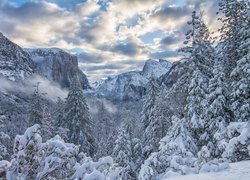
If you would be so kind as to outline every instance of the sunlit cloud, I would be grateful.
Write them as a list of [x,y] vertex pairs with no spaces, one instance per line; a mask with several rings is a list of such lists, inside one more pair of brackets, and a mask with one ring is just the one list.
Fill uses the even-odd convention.
[[169,60],[180,60],[177,50],[182,46],[187,28],[186,22],[191,18],[191,13],[194,9],[203,12],[204,18],[213,32],[218,28],[218,21],[216,21],[217,1],[215,0],[208,1],[196,0],[90,0],[74,0],[70,1],[66,0],[0,0],[0,31],[13,41],[21,46],[30,48],[41,47],[56,47],[61,48],[69,52],[78,54],[80,67],[87,75],[92,80],[102,78],[131,70],[137,70],[142,68],[144,61],[151,58],[156,59],[161,58]]

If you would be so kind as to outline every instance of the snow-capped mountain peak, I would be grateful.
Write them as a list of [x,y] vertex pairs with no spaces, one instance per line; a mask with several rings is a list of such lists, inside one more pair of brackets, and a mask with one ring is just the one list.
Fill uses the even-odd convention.
[[172,63],[168,61],[160,59],[159,61],[153,60],[152,61],[151,59],[146,61],[142,71],[143,75],[148,78],[153,77],[158,78],[162,75],[166,73],[166,70],[169,70],[172,65]]
[[134,71],[123,73],[111,78],[106,79],[106,80],[101,83],[99,83],[95,90],[98,95],[110,98],[121,99],[131,99],[136,100],[141,98],[145,93],[146,86],[149,81],[151,77],[158,78],[164,74],[168,72],[172,65],[172,63],[168,61],[162,60],[157,61],[155,60],[147,60],[144,66],[142,71]]

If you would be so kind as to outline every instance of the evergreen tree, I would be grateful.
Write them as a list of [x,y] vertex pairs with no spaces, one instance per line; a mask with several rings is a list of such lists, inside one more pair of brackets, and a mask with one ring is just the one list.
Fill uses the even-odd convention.
[[[207,105],[206,98],[208,86],[208,82],[211,76],[211,72],[210,67],[214,59],[214,50],[211,45],[209,32],[201,17],[197,16],[195,10],[192,14],[192,20],[187,24],[191,25],[191,29],[187,32],[186,37],[186,41],[183,43],[187,45],[179,51],[184,52],[190,62],[190,66],[194,69],[193,70],[190,75],[191,80],[190,84],[188,88],[188,92],[187,103],[185,109],[185,116],[188,121],[189,125],[189,129],[192,134],[192,136],[196,139],[196,143],[199,143],[199,136],[203,133],[204,129],[204,118],[201,116],[204,114],[204,110]],[[202,144],[198,144],[199,147]]]
[[8,140],[11,138],[3,131],[5,126],[4,125],[4,121],[6,117],[4,115],[0,115],[0,161],[5,157],[9,154],[8,153],[6,145],[7,140]]
[[[243,122],[246,121],[246,122],[250,120],[250,44],[249,46],[250,39],[250,35],[249,31],[250,27],[250,17],[248,16],[245,21],[244,24],[241,25],[241,29],[239,31],[239,36],[240,46],[239,44],[237,53],[241,56],[237,59],[236,66],[231,73],[232,82],[231,85],[232,89],[231,96],[232,100],[230,104],[231,104],[232,111],[234,112],[234,120]],[[247,12],[249,16],[250,13],[250,7],[245,4],[245,8],[249,7]]]
[[54,122],[55,126],[60,127],[62,126],[63,116],[64,115],[65,101],[59,97],[58,96],[55,108],[53,114],[53,116],[55,120]]
[[155,79],[152,78],[148,83],[146,89],[146,93],[143,99],[143,106],[142,117],[143,129],[146,129],[148,126],[151,120],[152,115],[153,111],[153,107],[154,107],[157,96],[158,91],[159,93],[159,88]]
[[[113,154],[112,153],[112,149],[114,147],[109,143],[112,143],[112,141],[111,136],[115,136],[112,134],[114,131],[114,123],[112,117],[106,108],[104,104],[104,100],[103,99],[100,103],[100,107],[98,108],[97,123],[95,124],[96,128],[97,137],[98,145],[98,150],[96,155],[98,158]],[[111,141],[111,142],[107,142],[110,141]],[[111,145],[111,147],[109,146]]]
[[147,85],[146,94],[144,98],[143,105],[142,117],[143,129],[143,143],[145,147],[144,146],[143,152],[144,158],[147,158],[151,152],[156,151],[158,147],[158,143],[161,138],[162,130],[162,125],[160,119],[155,117],[155,105],[156,101],[159,91],[159,87],[155,79],[151,79]]
[[79,83],[78,80],[75,79],[71,85],[66,101],[63,119],[63,127],[69,129],[68,135],[69,141],[77,145],[80,145],[82,150],[86,153],[92,156],[94,154],[95,150],[95,142],[94,142],[92,130],[93,126],[93,122],[92,122],[89,114],[89,110],[85,100],[83,92]]
[[135,166],[135,171],[137,172],[139,169],[142,163],[142,144],[141,140],[137,138],[133,138],[131,142],[132,156],[131,155],[132,159],[132,160]]
[[129,130],[129,126],[125,123],[123,123],[119,129],[118,134],[117,140],[115,142],[115,146],[113,150],[112,156],[113,156],[116,163],[118,163],[118,165],[124,167],[131,163],[131,158],[132,154],[131,143],[131,138]]
[[59,135],[64,141],[68,141],[68,135],[67,135],[69,130],[66,128],[62,127],[63,125],[63,118],[65,105],[65,101],[59,97],[58,98],[56,104],[56,106],[53,113],[53,123],[55,134]]
[[196,139],[196,143],[200,143],[199,139],[204,130],[204,119],[202,116],[207,105],[206,98],[206,90],[204,86],[202,85],[206,84],[203,82],[207,80],[203,77],[203,75],[200,71],[196,69],[191,77],[191,82],[189,88],[189,94],[187,98],[187,103],[185,108],[186,112],[186,118],[189,124],[189,129],[191,133],[192,131],[192,136]]
[[32,95],[30,103],[29,116],[29,122],[30,126],[34,125],[35,124],[40,124],[40,125],[42,124],[43,112],[42,95],[44,94],[40,93],[39,88],[39,83],[40,85],[39,81],[35,87],[34,93]]
[[148,159],[144,163],[140,171],[139,178],[141,180],[157,180],[159,175],[166,172],[166,177],[164,176],[167,180],[169,173],[170,175],[173,173],[186,174],[192,172],[196,172],[195,164],[197,160],[195,156],[198,150],[194,140],[191,134],[188,130],[188,126],[186,120],[174,116],[172,117],[173,125],[169,132],[160,142],[160,147],[158,152],[152,153]]
[[113,129],[110,133],[107,140],[106,146],[104,146],[105,148],[105,152],[106,150],[107,155],[111,155],[113,152],[113,151],[115,144],[117,132]]
[[[210,79],[209,84],[209,93],[207,97],[208,105],[204,115],[205,122],[204,127],[205,131],[200,138],[200,141],[203,141],[203,145],[205,145],[210,157],[206,160],[212,160],[210,159],[221,157],[221,156],[223,149],[223,145],[226,140],[227,132],[227,128],[229,121],[229,117],[227,113],[228,112],[228,108],[226,103],[226,99],[225,88],[226,88],[225,81],[225,77],[223,67],[223,61],[222,63],[220,59],[217,59],[215,65],[214,64],[213,77]],[[205,147],[203,147],[204,151]]]
[[233,68],[235,68],[237,60],[241,58],[243,54],[239,51],[239,49],[242,43],[242,29],[246,26],[247,26],[246,33],[250,34],[249,33],[249,2],[246,0],[220,0],[219,5],[220,9],[219,9],[223,16],[223,18],[219,18],[223,25],[222,26],[219,30],[222,43],[222,49],[223,58],[225,61],[225,74],[229,81],[230,74]]
[[151,153],[157,151],[159,146],[159,142],[163,135],[163,124],[162,119],[159,115],[158,118],[155,113],[156,113],[156,109],[154,108],[153,107],[154,115],[153,113],[151,117],[151,121],[150,123],[146,129],[144,133],[144,139],[143,144],[144,142],[143,154],[144,158],[147,158],[150,154]]
[[43,115],[41,129],[41,133],[43,137],[43,138],[45,141],[53,137],[54,131],[55,128],[54,128],[52,120],[51,115],[47,106],[44,106],[43,111]]
[[131,129],[130,125],[126,122],[124,122],[120,127],[117,139],[115,142],[115,146],[113,150],[112,156],[113,156],[115,161],[118,165],[122,167],[122,169],[119,175],[119,178],[123,180],[135,180],[137,176],[136,172],[138,169],[139,162],[139,158],[137,153],[140,153],[140,146],[139,142],[135,139],[131,139]]

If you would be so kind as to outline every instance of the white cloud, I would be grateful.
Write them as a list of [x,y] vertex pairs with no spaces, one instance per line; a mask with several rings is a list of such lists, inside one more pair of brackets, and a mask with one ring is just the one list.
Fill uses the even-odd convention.
[[[174,6],[173,1],[163,0],[113,0],[113,2],[103,1],[106,6],[106,11],[102,10],[99,0],[90,0],[77,4],[72,8],[63,8],[53,2],[60,2],[57,0],[53,0],[52,2],[46,1],[28,2],[18,7],[10,5],[6,0],[0,0],[0,30],[16,43],[25,47],[57,47],[69,50],[76,48],[81,49],[85,53],[80,62],[81,68],[94,79],[115,73],[124,72],[134,66],[132,69],[140,68],[142,60],[150,58],[153,53],[158,56],[162,55],[173,54],[167,52],[176,50],[182,43],[182,37],[180,34],[185,34],[186,22],[191,18],[191,11],[195,8],[203,11],[206,20],[210,26],[215,30],[218,26],[218,22],[214,19],[216,6],[216,0],[207,1],[195,0],[187,0],[180,4]],[[161,37],[152,37],[152,43],[144,43],[139,37],[153,31],[162,31],[165,36]],[[123,66],[123,68],[111,69],[87,70],[87,66],[98,64],[100,68],[109,65],[114,63]],[[173,35],[177,32],[179,38],[174,41],[167,37]],[[128,65],[122,62],[133,59],[136,63]],[[171,43],[167,44],[169,40]]]
[[[56,4],[45,2],[35,3],[31,2],[25,4],[20,7],[8,6],[0,13],[1,17],[0,18],[6,24],[2,24],[3,28],[1,28],[11,39],[22,46],[52,46],[57,43],[63,38],[65,42],[65,36],[72,37],[79,24],[75,20],[75,16],[71,13],[57,6]],[[66,48],[65,45],[61,48]]]
[[94,13],[98,12],[100,7],[98,4],[98,1],[96,0],[87,0],[86,2],[82,3],[76,5],[75,9],[76,13],[78,13],[81,17],[86,18],[86,16],[92,15]]

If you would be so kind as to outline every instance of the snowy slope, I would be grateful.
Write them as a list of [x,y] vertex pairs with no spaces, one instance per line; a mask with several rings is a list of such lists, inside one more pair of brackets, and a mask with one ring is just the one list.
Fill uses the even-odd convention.
[[111,98],[127,100],[125,99],[131,99],[136,100],[141,98],[144,94],[146,85],[151,77],[158,78],[162,75],[167,73],[171,67],[173,63],[163,60],[156,61],[154,60],[147,60],[144,66],[142,71],[133,71],[121,74],[118,75],[112,78],[109,78],[96,86],[96,94],[106,97]]
[[26,79],[24,78],[31,76],[34,72],[35,66],[27,52],[23,51],[23,49],[8,39],[1,33],[0,34],[0,76],[4,76],[3,77],[13,81]]
[[[224,171],[220,172],[205,173],[199,174],[194,174],[179,176],[168,178],[168,180],[249,180],[250,178],[250,161],[242,161],[240,162],[232,163],[230,164],[230,168]],[[165,180],[165,178],[164,178],[160,180]]]

